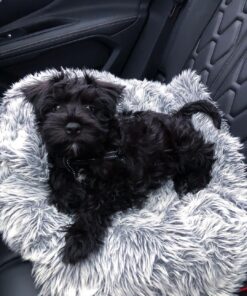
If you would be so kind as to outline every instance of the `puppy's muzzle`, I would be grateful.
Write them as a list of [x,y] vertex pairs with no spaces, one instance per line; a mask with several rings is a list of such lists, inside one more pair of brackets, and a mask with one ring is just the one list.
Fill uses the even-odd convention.
[[81,125],[79,123],[75,122],[69,122],[65,127],[66,133],[69,135],[74,136],[80,134],[81,130]]

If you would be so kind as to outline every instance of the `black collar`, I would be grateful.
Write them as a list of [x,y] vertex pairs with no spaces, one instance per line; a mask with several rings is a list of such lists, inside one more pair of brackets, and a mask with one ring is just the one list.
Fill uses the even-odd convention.
[[75,159],[69,160],[70,164],[74,166],[82,167],[87,165],[95,161],[104,160],[112,160],[116,159],[120,157],[120,152],[118,150],[114,150],[106,153],[103,157],[99,158],[81,159]]
[[63,158],[63,165],[67,170],[67,171],[71,173],[77,181],[81,182],[85,180],[86,176],[85,172],[87,167],[91,164],[96,161],[105,160],[113,160],[118,159],[123,160],[123,155],[118,150],[114,150],[106,153],[103,157],[99,158],[81,159],[73,159]]

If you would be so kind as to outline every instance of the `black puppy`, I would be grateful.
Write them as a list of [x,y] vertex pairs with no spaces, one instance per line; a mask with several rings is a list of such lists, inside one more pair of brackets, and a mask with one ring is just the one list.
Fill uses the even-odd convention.
[[74,215],[74,223],[67,229],[65,246],[63,256],[64,262],[74,264],[99,250],[108,226],[114,213],[134,207],[141,207],[146,200],[149,191],[158,187],[169,178],[174,180],[175,188],[179,194],[196,191],[205,187],[210,180],[210,174],[214,159],[214,144],[205,142],[200,132],[195,130],[191,122],[191,115],[197,112],[202,112],[211,116],[216,127],[220,128],[221,120],[220,116],[214,105],[207,101],[199,101],[185,105],[182,109],[172,115],[167,115],[150,111],[117,114],[116,106],[121,98],[122,87],[111,83],[99,81],[88,75],[83,78],[77,78],[69,79],[65,72],[61,72],[58,76],[35,87],[27,87],[23,90],[28,100],[33,104],[38,122],[39,130],[46,145],[51,165],[50,174],[50,185],[52,189],[50,200],[59,210],[68,214]]

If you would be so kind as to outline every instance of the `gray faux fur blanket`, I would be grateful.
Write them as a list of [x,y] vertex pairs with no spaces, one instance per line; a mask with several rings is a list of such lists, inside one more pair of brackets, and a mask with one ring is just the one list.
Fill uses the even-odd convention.
[[[0,111],[0,230],[6,243],[15,251],[20,253],[23,258],[33,262],[33,272],[37,285],[42,286],[40,295],[47,296],[173,296],[197,296],[201,295],[228,296],[238,291],[247,273],[247,185],[243,158],[239,151],[241,147],[238,139],[231,136],[225,123],[220,131],[215,129],[211,121],[206,115],[198,114],[193,116],[193,123],[203,134],[206,141],[214,142],[217,159],[213,168],[212,179],[208,187],[195,194],[188,194],[179,200],[171,181],[151,194],[143,210],[131,210],[127,213],[119,213],[115,216],[113,225],[109,230],[102,249],[98,254],[74,266],[62,264],[60,252],[64,245],[64,233],[60,230],[71,222],[71,218],[57,211],[56,208],[47,204],[47,197],[50,192],[47,183],[49,173],[46,150],[36,129],[35,116],[31,105],[25,101],[22,89],[23,85],[37,84],[56,75],[55,69],[33,75],[30,75],[14,85],[5,93]],[[103,80],[109,80],[126,86],[124,93],[124,100],[118,109],[145,110],[149,109],[167,113],[179,109],[185,102],[211,98],[195,73],[186,71],[166,85],[155,82],[119,79],[107,72],[88,71]],[[66,69],[70,76],[83,76],[83,71]]]

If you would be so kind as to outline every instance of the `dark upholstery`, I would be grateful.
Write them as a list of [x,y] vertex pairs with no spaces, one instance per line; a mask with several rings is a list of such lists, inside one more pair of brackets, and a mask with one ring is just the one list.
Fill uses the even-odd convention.
[[231,130],[233,134],[240,137],[245,145],[245,154],[247,157],[247,131],[246,127],[247,117],[247,30],[247,0],[224,0],[219,7],[214,16],[204,31],[194,49],[188,62],[188,66],[198,71],[202,76],[204,82],[208,85],[213,97],[219,104],[222,110],[227,114],[227,118],[231,126]]
[[19,256],[9,250],[1,240],[0,243],[0,296],[36,296],[38,293],[34,286],[34,282],[31,273],[31,264],[22,260]]
[[[214,100],[216,100],[221,108],[225,113],[230,124],[233,135],[239,136],[245,145],[244,152],[247,157],[247,130],[245,126],[247,119],[247,16],[247,0],[190,0],[184,10],[175,26],[174,30],[168,43],[162,60],[160,66],[160,70],[165,76],[168,82],[175,75],[179,73],[182,69],[191,68],[197,71],[202,77],[203,82],[208,86]],[[208,11],[205,11],[205,5],[208,5]],[[194,39],[198,34],[198,39]]]

